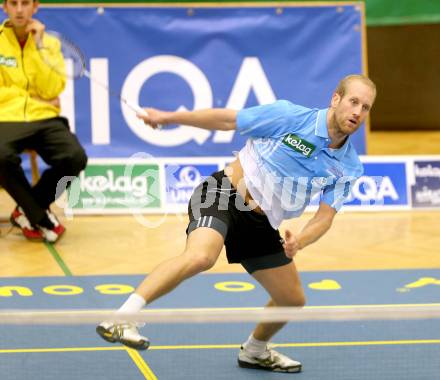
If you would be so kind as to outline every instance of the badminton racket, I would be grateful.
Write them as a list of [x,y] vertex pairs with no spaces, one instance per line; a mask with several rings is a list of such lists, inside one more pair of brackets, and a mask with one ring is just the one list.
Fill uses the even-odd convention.
[[[45,31],[46,35],[38,45],[38,50],[43,61],[50,67],[59,74],[67,77],[71,79],[76,79],[82,77],[87,77],[89,80],[103,88],[111,95],[120,99],[125,105],[138,114],[148,116],[148,113],[138,105],[126,99],[118,92],[112,90],[105,84],[93,77],[87,69],[85,56],[79,47],[63,35],[55,31]],[[66,73],[64,62],[65,59],[70,59],[73,64],[73,69],[71,73]],[[50,37],[59,41],[59,46],[53,43],[50,43]],[[60,48],[62,56],[58,53]],[[162,126],[158,126],[159,130]]]

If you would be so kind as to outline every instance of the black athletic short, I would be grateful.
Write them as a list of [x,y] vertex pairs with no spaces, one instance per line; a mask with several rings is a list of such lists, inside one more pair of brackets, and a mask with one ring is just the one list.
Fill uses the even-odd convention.
[[292,261],[291,259],[286,257],[282,244],[283,241],[278,230],[272,228],[266,216],[251,210],[230,182],[223,170],[211,175],[195,189],[188,206],[188,212],[190,220],[187,230],[188,235],[195,229],[201,227],[213,228],[224,237],[227,257],[229,263],[241,263],[246,270],[251,273],[257,270],[272,268],[284,265]]

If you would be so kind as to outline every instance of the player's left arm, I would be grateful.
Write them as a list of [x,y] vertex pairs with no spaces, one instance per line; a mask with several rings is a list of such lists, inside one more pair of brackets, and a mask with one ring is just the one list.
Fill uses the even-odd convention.
[[145,108],[146,114],[138,114],[137,116],[147,124],[154,128],[158,128],[158,125],[179,124],[188,125],[203,129],[212,130],[222,130],[227,131],[236,129],[237,110],[220,108],[210,109],[205,109],[190,111],[181,111],[169,112],[151,108]]
[[317,211],[301,230],[298,234],[295,235],[290,231],[286,229],[284,243],[284,248],[286,255],[291,258],[300,250],[316,241],[326,233],[330,228],[337,211],[325,202],[321,202]]

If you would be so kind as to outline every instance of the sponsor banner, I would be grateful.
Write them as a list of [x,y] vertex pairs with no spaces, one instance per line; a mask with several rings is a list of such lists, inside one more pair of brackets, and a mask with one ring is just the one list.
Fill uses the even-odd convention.
[[[186,157],[227,156],[244,146],[244,138],[234,131],[212,131],[173,125],[159,131],[146,127],[118,97],[110,96],[97,82],[109,86],[113,93],[120,94],[135,103],[168,110],[220,107],[235,109],[270,103],[277,99],[283,99],[309,107],[325,108],[339,80],[346,75],[363,72],[363,14],[358,2],[340,4],[322,4],[302,6],[285,4],[281,7],[238,4],[234,6],[182,4],[169,6],[145,5],[107,7],[98,12],[96,7],[41,7],[36,17],[46,24],[47,29],[56,30],[65,35],[82,49],[87,60],[87,68],[97,81],[91,82],[84,78],[68,82],[61,99],[63,113],[69,118],[72,127],[91,158],[127,158],[138,152],[147,152],[155,157]],[[361,130],[352,137],[358,153],[365,153],[365,129],[363,125]]]
[[[86,169],[72,185],[68,194],[67,213],[88,214],[109,213],[186,213],[189,199],[194,189],[203,179],[232,161],[233,157],[211,157],[201,158],[185,157],[165,159],[150,158],[132,160],[124,159],[91,159]],[[416,160],[410,157],[371,157],[361,156],[364,167],[364,173],[354,186],[348,200],[344,205],[343,210],[359,210],[368,211],[410,209],[412,200],[413,207],[439,207],[440,177],[440,159],[418,157]],[[308,211],[314,210],[319,202],[319,194],[312,201]]]
[[440,159],[438,160],[422,161],[418,160],[414,161],[413,168],[413,176],[411,188],[411,192],[412,206],[415,208],[440,208]]
[[[407,173],[407,160],[403,159],[398,160],[387,157],[372,157],[361,156],[364,168],[364,173],[355,184],[346,202],[344,203],[343,210],[363,210],[367,211],[372,210],[397,209],[408,209],[409,205]],[[315,208],[319,204],[320,194],[318,193],[313,199],[308,210]]]
[[400,162],[364,162],[364,173],[355,184],[347,201],[343,207],[354,206],[361,206],[364,208],[371,206],[408,206],[406,166],[406,161]]
[[165,164],[166,190],[166,206],[170,208],[186,209],[187,205],[195,187],[201,183],[203,179],[219,169],[217,164],[189,164],[182,165],[176,164]]
[[127,162],[113,163],[89,163],[86,168],[72,184],[68,192],[67,208],[74,212],[80,210],[86,210],[92,213],[105,212],[114,212],[129,211],[135,209],[139,211],[146,210],[158,210],[161,206],[160,184],[159,177],[159,167],[157,164],[145,163],[135,163],[126,161]]

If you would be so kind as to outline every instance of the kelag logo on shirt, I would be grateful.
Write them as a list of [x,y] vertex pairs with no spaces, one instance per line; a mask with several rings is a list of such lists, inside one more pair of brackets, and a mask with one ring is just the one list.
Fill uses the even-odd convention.
[[304,140],[297,136],[293,134],[288,134],[283,138],[283,143],[285,144],[294,150],[302,154],[307,157],[311,157],[310,156],[315,149],[316,147],[312,144],[305,140]]

